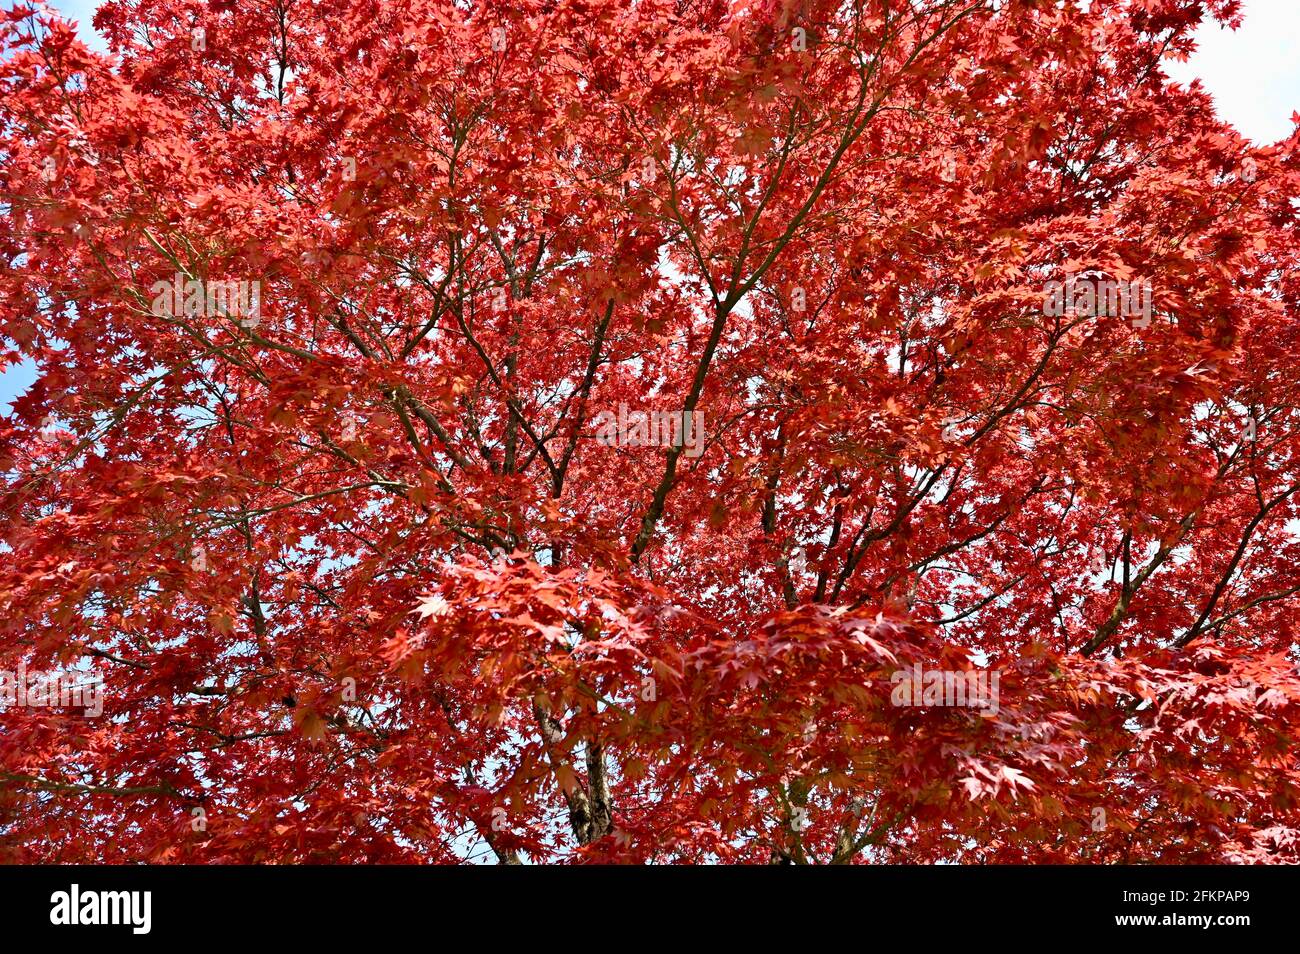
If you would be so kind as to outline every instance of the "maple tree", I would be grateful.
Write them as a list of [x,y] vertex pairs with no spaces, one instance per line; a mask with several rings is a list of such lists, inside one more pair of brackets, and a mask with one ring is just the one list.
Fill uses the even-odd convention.
[[[7,861],[167,861],[1188,862],[1297,860],[1300,849],[1297,503],[1300,480],[1297,242],[1300,140],[1258,147],[1215,118],[1208,93],[1170,83],[1161,63],[1188,54],[1200,20],[1240,21],[1238,0],[874,0],[394,2],[387,0],[109,0],[94,17],[114,55],[90,52],[63,19],[26,1],[7,8],[0,38],[0,347],[38,375],[1,424],[0,670],[93,670],[104,681],[101,718],[64,706],[9,706],[0,713],[0,857]],[[998,710],[892,703],[895,675],[912,667],[1001,674]],[[1044,304],[1044,285],[1089,272],[1150,286],[1149,320]],[[700,420],[699,444],[622,435],[629,409]]]

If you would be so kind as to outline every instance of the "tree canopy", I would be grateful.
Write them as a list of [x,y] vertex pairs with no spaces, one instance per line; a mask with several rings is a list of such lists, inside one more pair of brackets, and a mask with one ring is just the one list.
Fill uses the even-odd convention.
[[[102,716],[62,704],[0,710],[0,858],[10,861],[307,862],[1265,862],[1298,857],[1300,417],[1297,239],[1300,140],[1256,145],[1216,118],[1207,92],[1170,82],[1163,64],[1187,55],[1202,17],[1238,22],[1238,0],[634,0],[109,0],[94,17],[113,54],[89,51],[65,20],[25,1],[5,10],[0,42],[0,361],[34,366],[37,380],[0,422],[0,669],[102,679]],[[996,706],[897,704],[900,672],[998,676]]]

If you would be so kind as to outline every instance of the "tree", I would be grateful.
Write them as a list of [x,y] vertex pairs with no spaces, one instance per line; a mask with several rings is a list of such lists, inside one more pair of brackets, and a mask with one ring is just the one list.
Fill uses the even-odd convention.
[[116,57],[92,54],[56,16],[23,1],[6,15],[0,71],[0,327],[5,363],[30,362],[39,375],[1,424],[3,670],[102,680],[102,717],[74,704],[9,706],[0,715],[0,848],[7,860],[296,861],[1062,862],[1295,860],[1298,852],[1297,498],[1300,487],[1296,139],[1257,147],[1215,118],[1206,92],[1169,83],[1160,64],[1186,55],[1201,16],[1237,23],[1238,0],[952,0],[392,3],[387,0],[110,0],[94,17]]

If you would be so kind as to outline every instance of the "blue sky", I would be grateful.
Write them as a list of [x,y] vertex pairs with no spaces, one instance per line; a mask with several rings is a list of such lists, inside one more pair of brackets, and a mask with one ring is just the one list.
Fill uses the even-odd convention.
[[[1300,0],[1245,0],[1245,25],[1237,31],[1203,27],[1198,34],[1198,51],[1187,64],[1171,63],[1166,66],[1172,78],[1183,83],[1199,76],[1214,97],[1219,115],[1257,143],[1273,143],[1291,132],[1290,114],[1300,111]],[[95,0],[55,0],[51,5],[79,24],[79,33],[92,48],[105,50],[104,42],[94,31],[90,21],[98,4]],[[9,402],[30,387],[36,373],[29,363],[0,370],[0,413],[9,413]]]

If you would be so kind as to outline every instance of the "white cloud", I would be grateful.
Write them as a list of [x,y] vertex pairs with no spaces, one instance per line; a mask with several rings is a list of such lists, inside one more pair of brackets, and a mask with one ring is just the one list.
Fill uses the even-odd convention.
[[1272,143],[1291,134],[1291,113],[1300,111],[1300,3],[1295,0],[1245,0],[1243,26],[1235,32],[1213,23],[1203,24],[1196,36],[1198,49],[1187,63],[1165,62],[1169,77],[1184,84],[1198,76],[1214,99],[1218,116],[1236,127],[1244,135],[1261,144]]

